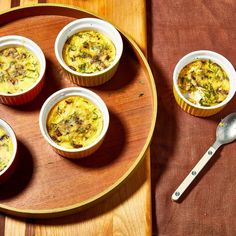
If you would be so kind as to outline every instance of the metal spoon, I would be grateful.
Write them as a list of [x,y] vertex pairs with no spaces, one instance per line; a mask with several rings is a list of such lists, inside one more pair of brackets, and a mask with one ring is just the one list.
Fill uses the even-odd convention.
[[219,124],[217,127],[216,132],[216,139],[215,143],[211,146],[199,161],[196,165],[190,172],[180,185],[172,195],[172,197],[171,197],[173,201],[177,201],[181,197],[184,192],[196,177],[208,162],[216,151],[221,145],[229,143],[235,140],[236,138],[236,112],[232,113],[224,118]]

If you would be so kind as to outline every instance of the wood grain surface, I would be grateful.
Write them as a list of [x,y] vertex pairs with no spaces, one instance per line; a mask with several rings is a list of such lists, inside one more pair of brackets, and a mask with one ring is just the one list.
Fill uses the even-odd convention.
[[[66,25],[76,19],[86,17],[94,17],[86,12],[63,7],[44,6],[36,7],[22,9],[1,15],[0,20],[1,24],[0,35],[5,36],[14,33],[31,39],[38,44],[44,53],[47,61],[46,78],[45,84],[39,96],[31,102],[22,106],[13,107],[1,105],[0,110],[1,118],[10,123],[15,132],[19,143],[18,147],[19,157],[17,168],[11,178],[5,183],[1,185],[0,194],[0,209],[16,208],[18,212],[26,211],[26,216],[33,217],[33,212],[54,214],[60,208],[59,212],[81,207],[86,204],[99,198],[116,187],[120,181],[132,171],[142,157],[150,141],[150,132],[152,132],[155,119],[154,94],[153,79],[146,68],[141,55],[129,41],[123,37],[124,47],[123,54],[117,72],[110,82],[95,88],[89,88],[103,99],[109,109],[110,117],[109,129],[103,144],[98,151],[89,157],[78,160],[70,160],[63,158],[53,151],[40,133],[38,122],[39,113],[44,101],[53,93],[63,88],[76,86],[65,75],[55,56],[54,49],[54,43],[59,31]],[[21,15],[19,19],[14,19],[17,15]],[[43,16],[37,12],[43,12]],[[9,22],[11,18],[16,20]],[[129,67],[129,73],[126,72]]]
[[[119,190],[114,193],[108,198],[91,208],[76,214],[66,217],[55,219],[46,220],[20,219],[2,215],[0,217],[0,235],[29,235],[151,235],[150,184],[150,161],[148,152],[144,161],[127,180],[120,186]],[[49,2],[67,4],[78,6],[100,15],[106,18],[119,27],[134,38],[145,53],[146,51],[146,26],[145,1],[141,0],[129,2],[129,8],[126,1],[111,0],[113,1],[106,0],[74,1],[67,0],[59,1],[46,1]],[[0,9],[2,10],[21,5],[33,4],[44,1],[20,0],[6,1],[0,0]]]

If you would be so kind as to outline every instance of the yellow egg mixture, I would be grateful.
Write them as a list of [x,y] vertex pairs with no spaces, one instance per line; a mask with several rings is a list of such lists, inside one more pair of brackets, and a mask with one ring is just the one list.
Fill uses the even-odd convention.
[[75,148],[79,148],[87,146],[96,140],[100,134],[102,130],[103,126],[103,119],[101,111],[92,102],[85,98],[78,96],[71,96],[64,99],[59,102],[53,107],[49,113],[47,120],[47,129],[50,137],[59,145],[70,149]]
[[198,105],[205,106],[211,106],[216,105],[220,103],[225,100],[229,93],[230,87],[230,82],[228,77],[226,73],[219,65],[214,62],[210,60],[196,60],[189,64],[184,67],[181,71],[178,77],[178,86],[182,94],[191,102]]
[[7,166],[10,161],[12,157],[13,151],[13,144],[11,139],[7,134],[5,130],[1,127],[0,128],[0,171],[1,171]]
[[96,31],[90,30],[92,31],[85,31],[79,32],[70,37],[66,42],[63,49],[63,58],[66,64],[73,70],[82,73],[88,73],[88,74],[104,70],[105,69],[110,66],[110,64],[114,61],[116,53],[115,47],[111,40],[105,35]]
[[33,53],[26,48],[22,46],[18,46],[14,47],[9,47],[4,49],[0,51],[0,92],[8,94],[13,94],[21,92],[26,90],[33,86],[39,77],[40,69],[39,61]]

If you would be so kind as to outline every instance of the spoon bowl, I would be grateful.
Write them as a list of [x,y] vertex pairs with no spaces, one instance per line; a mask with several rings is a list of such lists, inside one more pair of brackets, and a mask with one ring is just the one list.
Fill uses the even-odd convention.
[[224,118],[219,124],[217,127],[216,134],[216,141],[217,141],[222,144],[226,144],[231,142],[235,140],[236,138],[236,112],[234,113],[232,113]]

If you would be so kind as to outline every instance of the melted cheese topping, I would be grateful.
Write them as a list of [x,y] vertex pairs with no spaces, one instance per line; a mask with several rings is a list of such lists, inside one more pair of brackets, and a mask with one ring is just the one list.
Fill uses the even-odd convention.
[[39,76],[40,68],[39,62],[35,55],[30,51],[26,48],[22,46],[18,46],[16,47],[12,47],[6,48],[0,51],[0,92],[8,94],[13,94],[21,92],[26,90],[33,86],[37,80]]
[[92,143],[97,139],[101,132],[103,127],[103,119],[101,111],[90,101],[88,99],[78,96],[71,96],[62,100],[55,105],[51,110],[48,116],[47,121],[47,129],[50,136],[57,144],[70,149],[75,148],[79,148],[87,146]]
[[13,151],[13,144],[11,139],[7,134],[5,130],[1,127],[0,128],[0,171],[1,171],[7,166],[10,161],[12,157]]
[[105,35],[96,31],[84,31],[76,34],[70,37],[66,42],[63,49],[63,58],[66,64],[73,70],[82,73],[92,73],[104,70],[105,69],[110,66],[110,64],[114,61],[115,57],[116,51],[115,47],[111,40]]
[[185,66],[181,71],[178,77],[178,86],[182,94],[191,102],[198,105],[205,106],[213,106],[218,104],[225,100],[229,93],[230,87],[230,82],[228,77],[226,73],[219,65],[215,63],[210,60],[197,60]]

